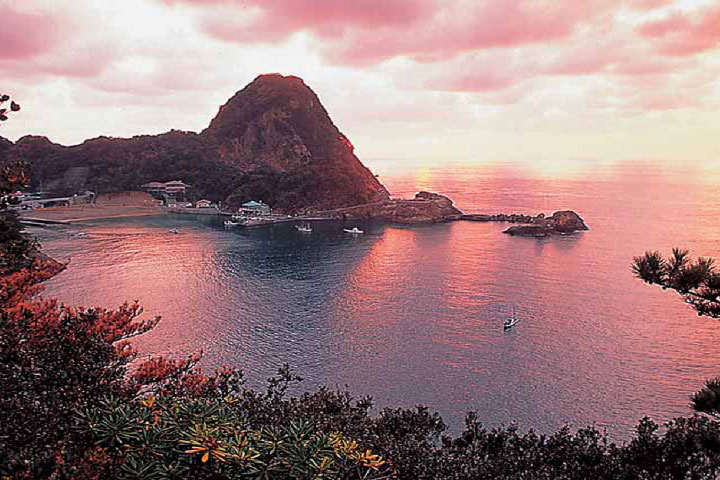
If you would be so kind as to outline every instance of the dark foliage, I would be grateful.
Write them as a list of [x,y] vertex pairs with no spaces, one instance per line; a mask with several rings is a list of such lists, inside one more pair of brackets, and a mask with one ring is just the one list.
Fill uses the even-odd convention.
[[[237,441],[216,431],[208,438],[207,431],[225,425],[247,437],[249,431],[263,438],[269,432],[281,432],[299,425],[316,435],[356,440],[356,452],[368,450],[400,479],[424,480],[447,479],[465,480],[486,479],[638,479],[714,479],[720,472],[720,424],[703,417],[681,418],[667,424],[662,434],[658,425],[647,419],[641,421],[632,440],[623,445],[611,444],[603,433],[594,428],[584,428],[573,434],[567,427],[549,436],[530,431],[523,433],[516,427],[485,429],[474,414],[468,415],[465,430],[456,438],[438,435],[443,430],[440,418],[424,410],[387,409],[377,416],[371,416],[367,400],[353,401],[347,393],[323,390],[297,398],[269,395],[244,388],[223,398],[159,396],[146,398],[144,404],[174,405],[175,418],[152,422],[154,429],[171,430],[162,435],[156,432],[141,436],[134,421],[128,421],[128,412],[142,408],[137,405],[108,409],[107,402],[85,413],[82,425],[90,425],[92,444],[107,448],[100,457],[116,470],[128,467],[125,463],[132,457],[132,468],[191,470],[193,478],[202,478],[212,472],[219,478],[233,478],[231,461],[223,457],[235,447]],[[276,460],[284,470],[291,464],[306,473],[296,476],[278,472],[269,478],[324,478],[305,474],[323,459],[315,456],[317,451],[306,446],[303,457],[270,459],[257,445],[245,445],[258,453],[256,468],[263,472]],[[205,436],[194,444],[206,448],[191,451],[195,459],[188,457],[180,442]],[[205,465],[197,459],[207,453],[210,465]],[[259,472],[248,468],[243,474],[252,477]],[[347,474],[337,478],[362,478]],[[202,424],[200,432],[192,428]],[[131,478],[154,478],[150,475]],[[161,454],[148,455],[155,450]],[[275,379],[282,381],[282,374]]]
[[[21,106],[11,99],[9,95],[5,94],[0,94],[0,123],[8,120],[10,112],[18,112]],[[10,105],[8,106],[5,104],[10,100]]]
[[692,395],[691,404],[694,410],[699,412],[708,414],[716,417],[720,416],[720,378],[714,378],[706,381],[704,388]]
[[19,202],[11,194],[27,185],[28,180],[25,174],[24,163],[18,162],[0,168],[0,274],[8,274],[31,266],[39,254],[37,243],[23,234],[23,228],[15,211],[10,208]]

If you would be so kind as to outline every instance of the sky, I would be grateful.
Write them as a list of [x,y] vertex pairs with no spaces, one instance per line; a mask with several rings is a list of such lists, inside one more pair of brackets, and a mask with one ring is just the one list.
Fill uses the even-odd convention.
[[171,129],[202,131],[224,102],[262,72],[301,76],[318,95],[335,123],[351,139],[361,160],[433,164],[517,160],[563,167],[563,162],[630,160],[704,164],[720,163],[720,0],[122,0],[0,0],[0,89],[22,105],[22,111],[0,126],[0,135],[15,141],[26,134],[43,135],[58,143],[72,145],[97,136],[124,137],[165,132]]

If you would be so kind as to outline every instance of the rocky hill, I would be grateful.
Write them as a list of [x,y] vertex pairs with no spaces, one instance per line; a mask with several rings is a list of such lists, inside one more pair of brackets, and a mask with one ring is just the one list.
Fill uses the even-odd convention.
[[341,208],[323,212],[323,215],[329,218],[346,221],[351,220],[367,220],[371,219],[400,224],[422,224],[446,222],[462,219],[463,213],[454,206],[452,200],[445,196],[421,190],[413,199],[387,199],[377,202],[353,207]]
[[552,216],[548,217],[541,215],[533,217],[530,224],[520,225],[515,225],[502,232],[514,236],[543,237],[555,234],[559,234],[563,235],[583,231],[589,230],[583,219],[575,212],[570,210],[554,212]]
[[388,196],[387,191],[353,153],[352,144],[335,126],[316,95],[300,78],[274,74],[259,76],[222,106],[208,128],[199,134],[174,130],[164,134],[152,136],[137,136],[129,139],[100,137],[69,147],[56,144],[44,137],[25,136],[13,144],[0,137],[0,163],[24,159],[28,164],[34,188],[61,190],[69,188],[63,182],[68,172],[87,171],[86,187],[101,193],[136,189],[145,182],[181,179],[193,186],[197,195],[236,205],[252,199],[262,200],[276,208],[288,211],[337,208],[385,200]]

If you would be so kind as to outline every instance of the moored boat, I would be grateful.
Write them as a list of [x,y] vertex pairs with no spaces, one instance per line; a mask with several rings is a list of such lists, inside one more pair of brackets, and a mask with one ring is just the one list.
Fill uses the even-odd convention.
[[511,317],[506,318],[504,322],[504,330],[507,331],[513,328],[520,321],[516,316],[514,306],[513,308]]

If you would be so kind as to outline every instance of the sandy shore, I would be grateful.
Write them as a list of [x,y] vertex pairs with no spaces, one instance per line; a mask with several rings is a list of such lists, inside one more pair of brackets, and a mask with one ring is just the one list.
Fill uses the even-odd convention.
[[162,215],[166,213],[150,195],[140,192],[127,192],[122,194],[100,195],[95,204],[86,204],[63,207],[55,207],[21,212],[21,218],[29,220],[33,219],[66,222],[78,222],[91,220],[115,218]]

